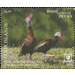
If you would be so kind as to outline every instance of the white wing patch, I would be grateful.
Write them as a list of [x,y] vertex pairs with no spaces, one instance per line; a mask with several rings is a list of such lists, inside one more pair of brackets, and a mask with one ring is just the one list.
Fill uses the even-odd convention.
[[48,42],[43,42],[45,43],[42,43],[35,47],[35,50],[39,48],[40,47],[41,47],[47,43]]
[[37,46],[40,47],[47,43],[48,42],[43,42],[45,43],[41,43],[40,45]]

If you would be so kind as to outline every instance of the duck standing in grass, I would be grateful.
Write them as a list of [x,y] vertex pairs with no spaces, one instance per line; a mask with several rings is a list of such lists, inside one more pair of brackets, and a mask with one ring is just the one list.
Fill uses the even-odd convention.
[[34,49],[35,52],[43,52],[43,56],[46,57],[55,57],[55,55],[45,54],[46,52],[56,45],[57,41],[58,41],[58,37],[59,37],[64,40],[64,39],[60,32],[56,32],[54,36],[56,36],[52,39],[47,39],[40,42]]
[[27,38],[23,41],[21,50],[19,56],[20,56],[24,55],[24,61],[26,58],[25,56],[27,53],[30,53],[30,61],[31,59],[31,55],[33,54],[33,50],[36,44],[36,40],[34,36],[33,31],[31,26],[31,22],[32,14],[30,12],[30,14],[25,20],[25,21],[27,24],[28,30],[28,34]]

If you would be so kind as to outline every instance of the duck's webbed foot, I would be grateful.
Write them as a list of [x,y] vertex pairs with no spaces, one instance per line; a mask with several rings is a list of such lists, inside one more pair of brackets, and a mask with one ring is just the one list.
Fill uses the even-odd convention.
[[55,55],[45,54],[43,54],[43,57],[55,57]]

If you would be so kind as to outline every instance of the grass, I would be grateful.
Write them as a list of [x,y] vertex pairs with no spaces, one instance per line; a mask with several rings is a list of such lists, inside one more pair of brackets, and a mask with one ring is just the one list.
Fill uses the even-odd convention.
[[[74,59],[73,61],[74,57],[74,50],[71,48],[53,48],[49,50],[46,54],[51,54],[57,56],[54,58],[45,58],[41,55],[43,55],[43,53],[35,53],[32,55],[32,59],[30,62],[29,57],[31,55],[27,54],[26,56],[26,60],[24,62],[24,57],[22,56],[23,57],[18,57],[20,51],[20,47],[16,48],[18,47],[13,47],[15,48],[11,47],[13,48],[8,48],[6,51],[2,46],[1,52],[2,50],[1,63],[1,68],[8,69],[17,69],[15,68],[19,69],[17,68],[21,69],[19,68],[26,69],[59,69],[60,68],[65,69],[69,68],[70,69],[74,68]],[[68,53],[72,54],[72,61],[70,62],[64,62],[65,57],[64,54],[70,54]]]

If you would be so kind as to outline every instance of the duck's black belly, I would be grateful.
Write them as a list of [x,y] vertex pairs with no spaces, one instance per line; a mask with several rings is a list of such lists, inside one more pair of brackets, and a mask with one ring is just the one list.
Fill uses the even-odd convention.
[[49,44],[51,45],[46,44],[43,46],[38,48],[37,52],[43,52],[44,54],[54,46],[55,46],[55,42],[54,44]]
[[44,46],[43,46],[39,48],[38,48],[37,52],[41,52],[45,53],[50,49],[53,47],[46,45]]
[[33,51],[35,44],[33,45],[28,46],[24,45],[22,48],[22,53],[24,56],[27,52],[28,53],[32,54],[33,52]]

